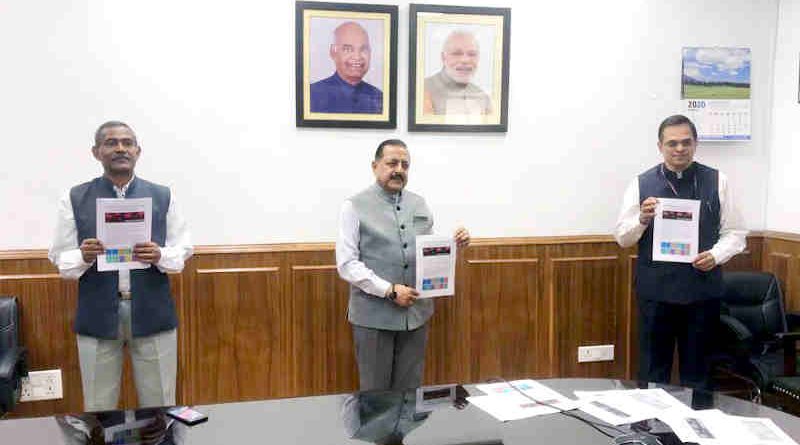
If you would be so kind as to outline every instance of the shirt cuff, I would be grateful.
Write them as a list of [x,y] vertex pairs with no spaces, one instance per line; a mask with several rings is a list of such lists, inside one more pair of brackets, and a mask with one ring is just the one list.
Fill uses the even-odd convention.
[[185,262],[183,259],[183,249],[177,246],[166,246],[164,247],[159,247],[161,254],[159,260],[155,265],[162,273],[177,272],[182,272]]
[[73,264],[77,267],[90,267],[95,261],[88,263],[84,261],[82,253],[80,249],[76,249],[61,253],[63,259],[68,263]]
[[83,274],[87,270],[91,267],[94,262],[88,263],[83,260],[82,252],[78,249],[73,249],[59,253],[58,268],[61,275],[66,278],[79,279]]
[[371,285],[374,286],[373,289],[361,289],[368,293],[385,299],[387,290],[393,284],[379,277],[375,276],[375,278]]

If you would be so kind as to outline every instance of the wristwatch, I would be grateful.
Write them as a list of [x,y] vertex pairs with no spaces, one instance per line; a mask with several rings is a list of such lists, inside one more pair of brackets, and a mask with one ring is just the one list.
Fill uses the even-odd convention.
[[391,291],[387,296],[388,299],[394,301],[395,301],[397,297],[397,293],[395,289],[395,284],[392,284],[391,287]]

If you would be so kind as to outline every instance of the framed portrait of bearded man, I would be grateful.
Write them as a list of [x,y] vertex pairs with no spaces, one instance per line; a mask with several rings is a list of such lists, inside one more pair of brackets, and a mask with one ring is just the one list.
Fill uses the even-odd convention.
[[510,9],[411,4],[409,30],[409,101],[408,109],[409,131],[507,132],[508,124],[508,88],[510,44]]

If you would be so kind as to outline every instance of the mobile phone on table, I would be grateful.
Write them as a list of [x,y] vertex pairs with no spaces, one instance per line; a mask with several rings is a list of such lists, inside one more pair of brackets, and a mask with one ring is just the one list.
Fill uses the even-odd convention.
[[166,414],[187,425],[193,425],[208,421],[208,416],[188,406],[177,406],[166,409]]

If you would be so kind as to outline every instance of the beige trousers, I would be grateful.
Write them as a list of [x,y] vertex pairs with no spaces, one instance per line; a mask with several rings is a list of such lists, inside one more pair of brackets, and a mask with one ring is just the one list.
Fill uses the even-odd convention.
[[140,407],[166,406],[175,405],[175,394],[177,367],[177,337],[175,329],[144,337],[131,337],[131,311],[130,300],[120,300],[119,315],[120,322],[118,339],[110,340],[78,335],[77,339],[84,400],[84,408],[85,412],[116,410],[118,405],[123,358],[123,349],[126,344],[131,355],[135,385]]

